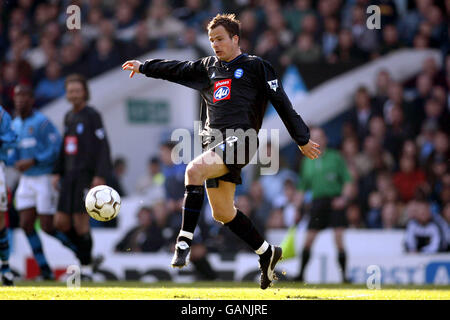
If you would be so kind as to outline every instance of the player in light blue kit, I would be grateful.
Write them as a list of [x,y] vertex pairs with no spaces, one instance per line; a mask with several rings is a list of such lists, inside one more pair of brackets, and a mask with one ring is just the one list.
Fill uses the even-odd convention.
[[5,218],[8,208],[7,191],[5,175],[5,163],[8,157],[8,150],[15,146],[17,136],[11,128],[11,118],[7,111],[0,105],[0,248],[1,274],[2,284],[6,286],[10,286],[14,285],[12,273],[9,266],[9,249],[8,234],[5,222]]
[[43,231],[59,240],[77,255],[77,246],[64,234],[55,229],[53,218],[56,211],[57,197],[58,195],[51,182],[51,174],[55,162],[58,156],[62,142],[61,137],[54,125],[40,112],[33,109],[34,100],[32,90],[28,85],[17,85],[14,90],[14,100],[17,116],[12,123],[12,127],[18,136],[17,146],[7,162],[13,163],[16,169],[22,173],[15,196],[16,207],[20,215],[20,226],[24,230],[33,252],[35,258],[41,270],[42,278],[46,280],[55,279],[44,254],[41,241],[34,227],[37,216]]

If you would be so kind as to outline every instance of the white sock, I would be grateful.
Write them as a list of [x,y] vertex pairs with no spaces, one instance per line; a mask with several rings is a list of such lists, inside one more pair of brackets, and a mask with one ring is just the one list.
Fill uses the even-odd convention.
[[93,270],[91,265],[82,265],[81,268],[81,273],[87,275],[91,275],[93,274]]
[[255,251],[256,254],[260,255],[267,251],[267,250],[269,247],[269,245],[267,241],[263,241],[265,242],[256,250]]

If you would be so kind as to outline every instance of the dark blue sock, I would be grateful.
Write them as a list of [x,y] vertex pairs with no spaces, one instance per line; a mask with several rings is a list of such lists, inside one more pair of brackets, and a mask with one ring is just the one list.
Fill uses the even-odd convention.
[[10,271],[10,269],[8,261],[9,259],[9,252],[10,252],[9,248],[8,233],[6,228],[3,228],[0,232],[0,251],[1,269],[1,273],[11,272]]
[[71,250],[76,254],[78,254],[78,250],[75,244],[71,241],[67,235],[62,232],[55,230],[51,231],[53,232],[47,233],[57,239],[65,246]]
[[33,233],[26,234],[28,240],[32,249],[35,258],[40,268],[43,275],[51,275],[51,270],[44,254],[41,241],[36,231],[31,232]]

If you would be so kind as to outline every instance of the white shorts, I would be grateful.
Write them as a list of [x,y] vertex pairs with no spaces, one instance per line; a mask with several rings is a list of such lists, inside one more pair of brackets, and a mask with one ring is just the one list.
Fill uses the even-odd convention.
[[21,175],[18,187],[15,194],[15,206],[18,211],[32,208],[36,209],[37,214],[42,215],[54,214],[56,211],[58,193],[51,184],[51,175],[45,174],[46,175],[32,176]]
[[0,163],[0,212],[4,212],[8,211],[8,206],[7,187],[5,173],[5,168],[4,164],[1,160]]

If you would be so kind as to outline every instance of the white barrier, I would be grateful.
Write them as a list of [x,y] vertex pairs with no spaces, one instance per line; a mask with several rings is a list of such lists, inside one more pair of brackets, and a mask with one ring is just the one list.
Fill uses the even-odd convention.
[[[348,275],[355,283],[365,283],[371,274],[367,269],[373,264],[381,269],[381,284],[450,284],[450,254],[425,255],[421,254],[406,254],[402,252],[401,245],[403,238],[403,231],[361,231],[347,230],[345,236],[345,244],[347,249]],[[171,252],[145,253],[114,253],[112,249],[123,234],[113,230],[105,230],[93,229],[94,253],[104,255],[105,260],[96,276],[100,280],[133,280],[146,281],[169,280],[177,282],[190,282],[196,279],[192,264],[182,270],[174,270],[170,266],[172,256]],[[305,281],[312,283],[337,283],[341,281],[331,230],[325,230],[318,237],[312,249],[311,259],[305,274]],[[208,258],[213,268],[220,273],[222,279],[238,281],[247,280],[256,280],[259,276],[257,256],[252,253],[239,253],[233,259],[225,258],[218,254],[209,254]],[[13,245],[10,263],[13,270],[24,278],[32,278],[37,275],[37,266],[33,260],[31,251],[22,230],[15,230],[13,236]],[[40,234],[48,261],[57,276],[61,275],[70,264],[78,264],[75,256],[54,239],[42,232]],[[281,261],[277,268],[278,273],[285,273],[287,278],[295,277],[298,272],[299,258]],[[268,239],[273,243],[279,243],[284,235],[284,231],[269,232]],[[297,248],[301,248],[304,234],[298,236]]]

